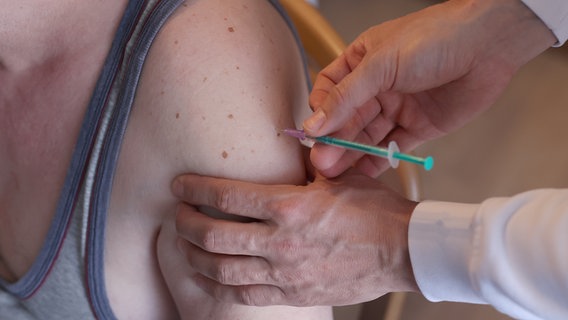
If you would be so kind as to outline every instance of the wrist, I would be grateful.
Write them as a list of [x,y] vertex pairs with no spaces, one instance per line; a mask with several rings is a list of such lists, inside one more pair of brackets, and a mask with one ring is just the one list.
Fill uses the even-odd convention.
[[398,248],[400,260],[397,269],[399,271],[398,275],[398,279],[396,279],[397,287],[395,291],[415,292],[419,292],[418,284],[413,273],[410,255],[409,238],[409,229],[411,217],[416,207],[420,203],[412,201],[407,201],[400,217],[400,224],[401,228],[398,233],[401,237],[398,243],[403,244]]
[[[521,0],[454,0],[462,5],[465,24],[469,24],[473,31],[463,37],[471,37],[474,42],[473,50],[479,50],[475,56],[491,60],[504,65],[509,65],[514,71],[556,43],[557,39],[543,21],[539,18]],[[469,27],[465,30],[471,31]]]

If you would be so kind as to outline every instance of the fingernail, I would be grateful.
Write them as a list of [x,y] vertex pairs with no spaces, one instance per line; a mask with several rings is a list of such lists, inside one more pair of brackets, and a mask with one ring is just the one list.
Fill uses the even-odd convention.
[[324,123],[326,119],[326,116],[322,109],[319,109],[307,119],[304,121],[303,126],[306,131],[310,134],[315,134],[321,128]]
[[182,197],[184,192],[184,187],[182,183],[179,178],[177,178],[173,181],[172,185],[171,190],[172,188],[172,193],[177,197]]

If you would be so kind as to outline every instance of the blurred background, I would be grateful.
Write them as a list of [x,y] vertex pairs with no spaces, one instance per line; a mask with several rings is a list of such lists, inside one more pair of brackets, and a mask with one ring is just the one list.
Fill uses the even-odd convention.
[[[461,130],[419,148],[417,154],[434,156],[436,163],[433,170],[429,172],[421,171],[422,199],[464,202],[479,202],[489,197],[508,196],[531,189],[548,187],[563,188],[568,186],[568,48],[552,48],[522,68],[501,98],[494,107]],[[319,9],[348,43],[367,28],[380,22],[398,17],[436,3],[432,0],[318,0]],[[417,294],[407,294],[399,311],[395,312],[395,319],[413,320],[476,319],[492,320],[511,319],[487,306],[447,303],[430,303]],[[335,308],[336,320],[375,320],[384,319],[385,306],[389,296],[369,304]],[[388,319],[393,320],[392,311]]]

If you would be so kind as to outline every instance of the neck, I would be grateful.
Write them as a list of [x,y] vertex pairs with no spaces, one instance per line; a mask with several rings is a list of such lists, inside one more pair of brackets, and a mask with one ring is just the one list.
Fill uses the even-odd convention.
[[2,9],[0,15],[0,72],[10,71],[15,72],[26,70],[45,63],[57,57],[64,57],[68,54],[76,53],[78,48],[96,48],[101,41],[111,38],[117,26],[127,1],[105,0],[91,1],[57,0],[48,1],[26,0],[0,0]]

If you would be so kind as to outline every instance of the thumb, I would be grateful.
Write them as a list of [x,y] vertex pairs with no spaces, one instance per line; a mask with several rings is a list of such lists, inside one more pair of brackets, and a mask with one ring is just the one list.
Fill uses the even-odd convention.
[[[326,135],[339,130],[347,124],[349,120],[353,118],[358,109],[377,96],[380,91],[386,87],[384,83],[393,83],[385,81],[385,79],[394,78],[388,76],[387,68],[381,63],[370,64],[366,56],[354,69],[346,74],[343,78],[338,80],[336,85],[331,86],[323,95],[325,96],[321,104],[309,118],[304,121],[303,126],[308,135],[315,136],[319,136]],[[320,72],[320,76],[328,81],[334,81],[334,79],[327,75],[332,75],[338,66],[332,64]],[[313,95],[322,95],[323,88],[319,88],[315,83]],[[380,108],[380,104],[376,104],[376,108]]]

